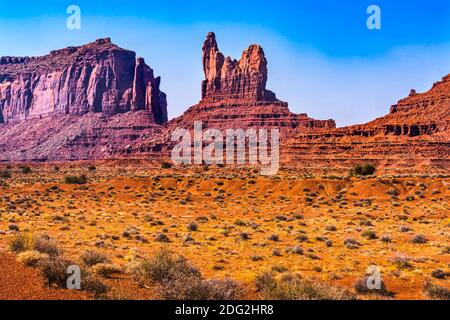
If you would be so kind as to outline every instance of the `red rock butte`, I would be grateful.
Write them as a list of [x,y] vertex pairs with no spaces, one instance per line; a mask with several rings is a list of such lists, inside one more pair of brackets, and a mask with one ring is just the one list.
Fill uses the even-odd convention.
[[239,61],[230,57],[225,57],[219,50],[215,35],[211,31],[207,36],[202,48],[202,59],[205,78],[201,83],[202,97],[200,102],[189,109],[179,118],[171,122],[178,126],[191,127],[196,119],[201,119],[205,127],[221,128],[245,128],[252,127],[279,128],[283,135],[287,135],[289,130],[300,128],[320,129],[336,127],[334,120],[318,120],[310,118],[305,114],[295,114],[289,111],[288,104],[277,99],[275,93],[266,89],[268,74],[267,61],[262,46],[251,44],[243,53]]

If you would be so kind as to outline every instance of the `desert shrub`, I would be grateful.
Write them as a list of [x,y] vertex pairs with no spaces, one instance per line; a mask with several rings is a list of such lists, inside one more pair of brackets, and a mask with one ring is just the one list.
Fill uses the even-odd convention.
[[365,176],[372,175],[374,174],[376,170],[375,166],[371,164],[367,164],[361,165],[357,164],[350,170],[350,174],[354,176]]
[[411,259],[410,257],[403,255],[396,255],[392,260],[393,264],[399,269],[409,269],[413,268],[413,265],[410,263]]
[[173,164],[172,166],[172,163],[164,161],[163,163],[162,161],[161,168],[163,169],[167,169],[172,168]]
[[187,226],[187,230],[190,231],[194,232],[198,230],[198,224],[194,222],[190,222]]
[[436,269],[431,272],[431,276],[437,279],[445,279],[447,275],[443,270],[439,269]]
[[260,261],[264,260],[264,257],[260,255],[254,254],[252,255],[251,255],[250,259],[254,262]]
[[81,289],[88,292],[92,293],[97,297],[98,297],[107,293],[110,289],[105,283],[101,281],[98,277],[90,275],[87,275],[81,279]]
[[159,233],[155,235],[155,241],[160,242],[169,242],[170,240],[168,236],[166,234],[162,233]]
[[365,230],[361,233],[362,237],[366,238],[370,240],[372,240],[377,238],[377,236],[375,232],[371,230]]
[[239,234],[239,238],[242,240],[246,240],[250,239],[250,237],[248,233],[246,232],[242,232]]
[[295,274],[290,274],[284,275],[280,278],[275,278],[274,274],[269,272],[264,272],[256,278],[255,282],[257,289],[264,299],[273,300],[352,300],[356,299],[355,295],[347,290],[340,288],[331,286],[326,284],[303,279],[299,276]]
[[36,236],[33,233],[23,232],[17,234],[11,239],[9,244],[12,252],[18,253],[26,251],[36,251],[42,253],[48,254],[50,256],[57,256],[60,252],[56,242],[46,234]]
[[80,255],[81,260],[86,266],[91,267],[97,264],[102,263],[109,263],[111,262],[109,258],[103,253],[93,250],[87,250]]
[[60,250],[57,245],[56,241],[47,235],[43,234],[44,235],[40,235],[35,239],[34,246],[34,250],[39,251],[37,252],[45,253],[52,257],[56,256],[60,254]]
[[162,299],[175,300],[234,300],[238,299],[242,296],[244,291],[238,283],[231,279],[217,280],[204,280],[199,270],[190,264],[183,256],[174,254],[163,248],[152,257],[141,259],[131,264],[128,271],[134,279],[141,284],[154,286],[156,294]]
[[25,251],[18,254],[17,259],[18,262],[21,263],[26,266],[35,267],[39,265],[42,261],[49,258],[49,255],[47,254],[35,251]]
[[414,236],[411,240],[412,243],[421,244],[423,244],[427,242],[427,240],[425,236],[423,235],[418,235]]
[[442,300],[450,300],[450,290],[446,288],[436,284],[428,280],[424,283],[423,288],[423,292],[424,292],[426,296],[430,297],[431,299]]
[[31,168],[30,167],[25,165],[21,165],[20,167],[19,165],[19,171],[20,169],[21,173],[26,174],[28,174],[32,172]]
[[292,253],[302,255],[304,254],[304,250],[303,248],[299,246],[296,246],[292,248]]
[[387,290],[384,281],[380,280],[380,287],[378,290],[377,288],[371,289],[367,286],[368,277],[366,276],[355,282],[354,287],[355,290],[357,294],[371,295],[373,294],[385,296],[391,296],[392,294],[388,291]]
[[176,255],[166,249],[162,249],[150,258],[144,258],[131,265],[129,269],[129,272],[135,280],[142,284],[151,284],[172,281],[180,277],[200,277],[200,272],[193,266],[182,256]]
[[400,232],[407,232],[411,231],[411,228],[408,226],[403,226],[405,225],[399,227],[399,229]]
[[69,175],[65,177],[65,183],[70,184],[85,184],[87,183],[87,179],[86,175],[83,174],[78,176],[74,175]]
[[94,274],[105,277],[110,277],[115,274],[119,274],[123,272],[122,271],[121,267],[110,263],[98,263],[91,267],[89,271],[93,273]]
[[70,265],[74,265],[73,262],[62,257],[55,257],[53,258],[45,259],[39,263],[38,267],[40,268],[42,275],[46,280],[48,285],[53,285],[61,287],[66,287],[67,283],[67,270]]
[[360,245],[360,243],[356,240],[352,238],[348,238],[344,240],[344,244],[347,248],[352,249],[357,249]]
[[1,171],[0,169],[0,178],[8,179],[11,178],[11,173],[10,171],[6,169],[2,169]]
[[160,298],[170,300],[239,300],[243,295],[244,291],[240,284],[235,281],[230,279],[218,280],[204,280],[198,277],[179,277],[170,282],[165,282],[155,290]]
[[26,232],[22,232],[17,234],[10,240],[9,244],[10,250],[14,252],[14,253],[18,253],[26,251],[34,251],[35,239],[36,241],[35,236],[31,233]]
[[8,229],[12,231],[19,231],[20,229],[18,225],[16,224],[9,224]]

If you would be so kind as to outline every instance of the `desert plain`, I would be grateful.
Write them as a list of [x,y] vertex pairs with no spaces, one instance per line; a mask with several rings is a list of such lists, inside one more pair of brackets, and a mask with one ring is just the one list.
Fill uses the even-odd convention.
[[[436,298],[424,286],[431,283],[442,290],[449,289],[448,274],[450,259],[450,220],[449,216],[450,176],[444,172],[424,173],[398,172],[380,169],[370,176],[353,176],[343,170],[327,174],[320,168],[282,168],[277,176],[261,176],[257,167],[174,166],[154,161],[107,161],[1,165],[0,192],[0,251],[3,256],[0,279],[1,298],[45,298],[120,299],[161,299],[152,285],[145,285],[136,280],[129,268],[137,260],[156,255],[162,250],[181,255],[207,279],[233,279],[242,290],[238,298],[247,299],[277,298],[258,287],[258,276],[269,273],[276,277],[289,275],[335,288],[345,289],[359,299],[425,299]],[[86,251],[95,252],[106,258],[113,271],[99,272],[97,276],[109,289],[101,294],[63,288],[50,284],[37,267],[23,266],[17,254],[12,252],[12,242],[20,234],[45,235],[50,237],[64,257],[77,263]],[[384,290],[365,291],[359,288],[370,266],[378,267]],[[36,292],[28,292],[31,280],[38,283]],[[15,272],[13,266],[27,270],[31,275]],[[4,289],[14,277],[14,288]]]

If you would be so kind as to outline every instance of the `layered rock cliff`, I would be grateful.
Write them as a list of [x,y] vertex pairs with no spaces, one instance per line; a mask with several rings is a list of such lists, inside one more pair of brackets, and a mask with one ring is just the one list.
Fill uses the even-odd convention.
[[16,123],[35,118],[50,116],[75,115],[79,116],[89,113],[101,113],[107,115],[114,115],[130,111],[147,110],[153,121],[159,124],[165,123],[167,119],[167,106],[165,94],[159,90],[160,77],[155,78],[152,69],[146,65],[142,58],[137,59],[134,52],[122,49],[111,43],[110,38],[105,38],[80,47],[70,47],[60,50],[52,51],[49,55],[29,58],[6,57],[0,58],[0,123]]

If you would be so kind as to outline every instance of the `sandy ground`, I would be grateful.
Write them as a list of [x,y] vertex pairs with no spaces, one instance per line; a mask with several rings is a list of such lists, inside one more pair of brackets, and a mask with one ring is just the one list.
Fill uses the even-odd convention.
[[[12,175],[0,188],[0,251],[8,251],[8,241],[18,232],[10,229],[13,224],[21,231],[47,234],[53,237],[70,258],[75,259],[85,250],[94,248],[109,255],[114,263],[125,267],[133,258],[151,255],[164,246],[183,255],[199,268],[206,278],[234,278],[247,288],[246,298],[259,298],[254,289],[254,278],[262,272],[280,266],[305,277],[353,290],[354,283],[363,276],[370,265],[379,266],[383,280],[395,299],[427,299],[422,290],[423,282],[428,279],[450,289],[449,279],[432,279],[431,274],[435,269],[449,270],[450,222],[450,178],[444,175],[382,175],[366,178],[347,178],[346,173],[336,176],[327,176],[298,169],[284,171],[277,177],[263,177],[248,168],[230,170],[226,168],[168,169],[110,164],[96,164],[95,170],[85,163],[66,165],[46,165],[32,166],[32,173],[24,174],[14,165],[11,169]],[[1,298],[19,299],[86,298],[83,294],[45,288],[36,270],[21,267],[10,253],[0,255],[1,284]],[[152,297],[151,292],[138,286],[124,273],[106,281],[113,289],[110,299],[144,299]],[[76,185],[64,183],[65,176],[87,174],[88,184]],[[427,242],[422,244],[413,243],[411,239],[419,234],[426,236]],[[350,238],[359,242],[357,248],[349,249],[343,242]],[[170,241],[162,244],[154,239],[160,233],[166,234]],[[293,254],[289,250],[296,246],[302,247],[304,255]],[[199,226],[197,231],[188,230],[186,226],[193,221]],[[395,262],[400,258],[408,261],[407,269]],[[367,229],[374,232],[374,238],[365,237]],[[390,236],[391,243],[381,241],[383,236]],[[15,274],[10,278],[7,272]]]

